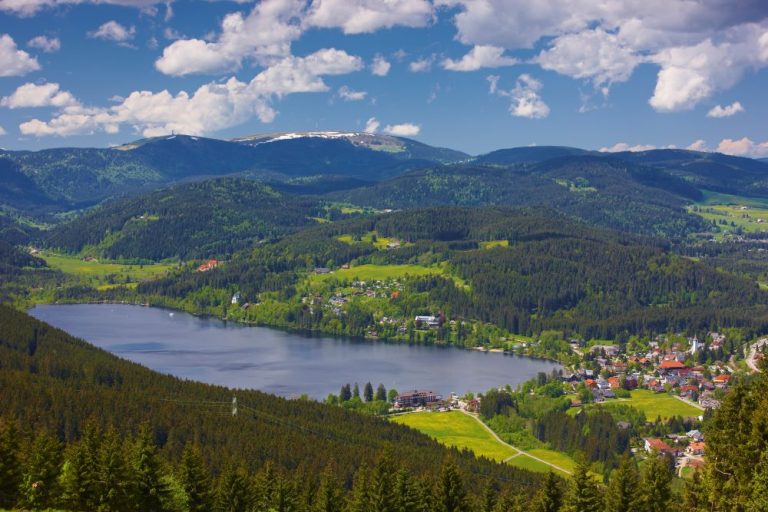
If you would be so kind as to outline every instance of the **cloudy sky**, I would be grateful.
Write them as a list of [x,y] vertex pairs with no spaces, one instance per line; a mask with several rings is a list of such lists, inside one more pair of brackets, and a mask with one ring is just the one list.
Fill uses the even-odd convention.
[[768,157],[768,0],[264,0],[259,2],[187,0],[0,0],[0,146],[12,149],[34,149],[57,146],[105,146],[173,132],[225,138],[260,132],[311,130],[366,130],[400,135],[477,154],[501,147],[558,144],[605,150],[670,146]]

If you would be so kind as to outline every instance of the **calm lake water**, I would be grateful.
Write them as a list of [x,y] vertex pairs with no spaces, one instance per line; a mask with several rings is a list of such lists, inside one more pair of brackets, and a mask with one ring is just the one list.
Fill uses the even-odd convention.
[[442,394],[484,391],[505,384],[515,385],[536,376],[537,372],[550,372],[559,366],[550,362],[494,353],[486,353],[447,347],[415,346],[324,337],[311,337],[269,328],[248,326],[161,309],[127,305],[41,305],[30,310],[31,315],[119,356],[158,371],[189,379],[237,388],[253,388],[284,396],[293,396],[305,393],[321,400],[330,392],[337,393],[342,384],[358,382],[361,389],[367,381],[400,390],[426,388]]

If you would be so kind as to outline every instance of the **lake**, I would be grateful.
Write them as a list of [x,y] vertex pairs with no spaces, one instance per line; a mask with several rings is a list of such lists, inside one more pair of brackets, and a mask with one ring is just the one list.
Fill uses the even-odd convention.
[[400,391],[416,388],[429,389],[445,395],[451,392],[483,392],[490,388],[509,384],[513,386],[536,376],[537,372],[550,372],[560,366],[551,362],[501,354],[465,350],[451,347],[420,346],[325,337],[312,337],[265,327],[248,326],[156,308],[127,305],[97,304],[39,305],[30,310],[31,315],[121,357],[161,372],[189,379],[236,388],[252,388],[288,397],[305,394],[322,400],[330,391],[337,394],[343,383],[359,383],[361,391],[368,380],[376,387],[380,383]]

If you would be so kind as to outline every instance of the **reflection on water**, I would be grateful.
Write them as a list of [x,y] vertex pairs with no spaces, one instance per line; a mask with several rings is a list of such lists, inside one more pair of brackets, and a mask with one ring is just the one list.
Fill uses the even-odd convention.
[[427,388],[443,394],[468,391],[481,392],[493,387],[523,382],[542,371],[548,372],[559,366],[545,361],[434,346],[413,346],[323,337],[313,337],[262,327],[245,326],[177,312],[170,316],[167,310],[126,305],[46,305],[33,308],[30,314],[108,351],[156,370],[180,377],[238,388],[253,388],[285,396],[304,394],[323,399],[329,392],[338,393],[341,384],[358,382],[361,387],[368,381],[395,389]]

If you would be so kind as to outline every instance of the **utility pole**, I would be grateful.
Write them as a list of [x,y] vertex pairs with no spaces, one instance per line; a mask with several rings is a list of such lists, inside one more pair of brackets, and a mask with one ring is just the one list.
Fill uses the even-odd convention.
[[237,400],[236,396],[233,396],[232,401],[232,415],[234,418],[237,414]]

